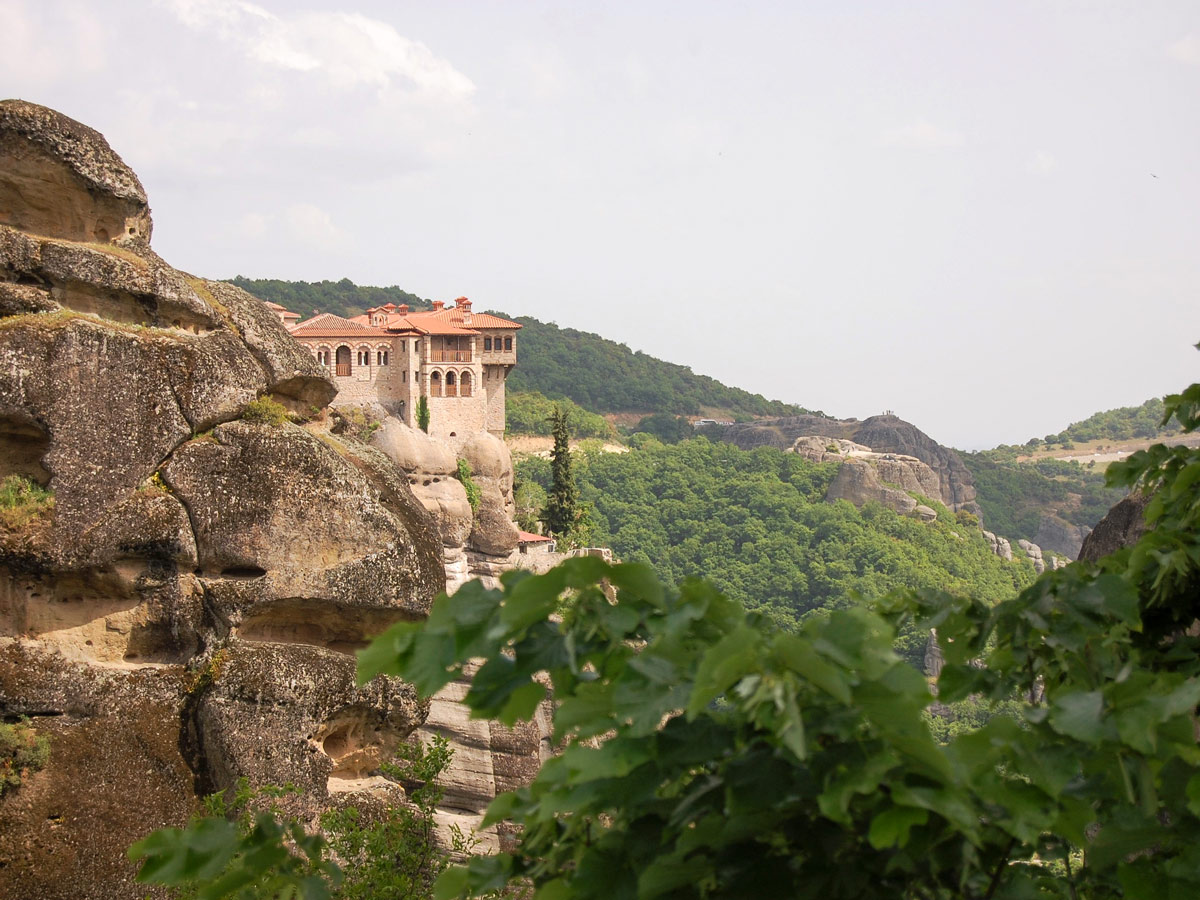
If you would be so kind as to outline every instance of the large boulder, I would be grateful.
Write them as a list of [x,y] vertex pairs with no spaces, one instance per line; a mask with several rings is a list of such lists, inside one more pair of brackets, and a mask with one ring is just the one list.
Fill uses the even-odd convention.
[[1149,502],[1149,496],[1144,494],[1132,494],[1114,505],[1105,516],[1085,538],[1078,554],[1079,559],[1094,562],[1118,550],[1135,544],[1146,531],[1145,509]]
[[826,499],[830,501],[846,500],[858,507],[873,500],[904,515],[914,514],[918,506],[918,502],[902,490],[883,484],[875,467],[866,460],[848,459],[841,466],[827,490]]
[[50,109],[19,100],[0,101],[0,222],[26,231],[78,241],[106,242],[116,239],[150,240],[152,224],[146,195],[139,180],[96,131]]
[[1090,527],[1075,525],[1054,514],[1042,514],[1038,531],[1033,541],[1042,548],[1065,556],[1072,560],[1077,559],[1084,541],[1091,531]]
[[[176,271],[149,249],[150,212],[140,185],[99,134],[50,110],[17,101],[0,102],[0,475],[32,480],[26,505],[0,519],[0,717],[29,716],[53,741],[49,764],[0,799],[0,897],[141,898],[125,848],[154,828],[184,823],[197,807],[198,792],[227,787],[243,776],[258,784],[298,782],[306,791],[295,812],[308,817],[374,783],[373,773],[426,714],[410,686],[388,678],[357,687],[353,651],[394,622],[422,618],[445,583],[438,525],[412,493],[408,475],[379,451],[329,432],[322,410],[335,394],[325,373],[264,305],[241,290]],[[313,420],[304,425],[272,422],[286,412]]]

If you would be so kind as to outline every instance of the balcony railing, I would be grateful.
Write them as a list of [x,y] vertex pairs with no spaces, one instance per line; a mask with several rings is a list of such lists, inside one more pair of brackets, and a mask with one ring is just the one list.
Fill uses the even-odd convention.
[[351,363],[338,363],[335,367],[335,374],[338,376],[351,376]]
[[447,384],[445,387],[445,396],[449,397],[453,397],[457,396],[457,384]]
[[468,363],[472,361],[472,351],[468,350],[430,350],[430,362],[464,362]]

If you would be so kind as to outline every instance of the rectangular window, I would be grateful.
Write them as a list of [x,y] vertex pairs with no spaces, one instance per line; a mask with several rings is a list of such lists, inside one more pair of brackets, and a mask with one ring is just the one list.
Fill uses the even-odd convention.
[[506,337],[504,340],[504,348],[506,352],[513,350],[513,339],[510,337]]
[[492,337],[484,337],[484,351],[492,351]]

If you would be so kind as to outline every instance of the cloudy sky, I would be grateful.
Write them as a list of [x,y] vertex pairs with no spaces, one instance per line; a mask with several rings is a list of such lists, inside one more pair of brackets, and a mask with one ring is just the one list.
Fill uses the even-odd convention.
[[0,93],[52,106],[100,130],[141,177],[154,207],[156,249],[174,265],[208,277],[350,278],[361,284],[395,284],[427,298],[454,299],[595,332],[736,385],[841,416],[866,416],[891,408],[945,443],[973,448],[1046,434],[1102,408],[1137,403],[1200,379],[1200,167],[1200,2],[1176,2],[694,2],[520,3],[226,0],[0,0]]

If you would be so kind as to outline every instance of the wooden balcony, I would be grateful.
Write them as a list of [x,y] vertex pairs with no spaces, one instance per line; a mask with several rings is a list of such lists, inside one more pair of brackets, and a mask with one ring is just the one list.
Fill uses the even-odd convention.
[[338,363],[335,367],[335,374],[338,376],[350,376],[351,374],[352,367],[350,363]]
[[450,362],[459,363],[468,363],[472,362],[472,351],[468,350],[430,350],[430,362],[437,363],[446,363]]

